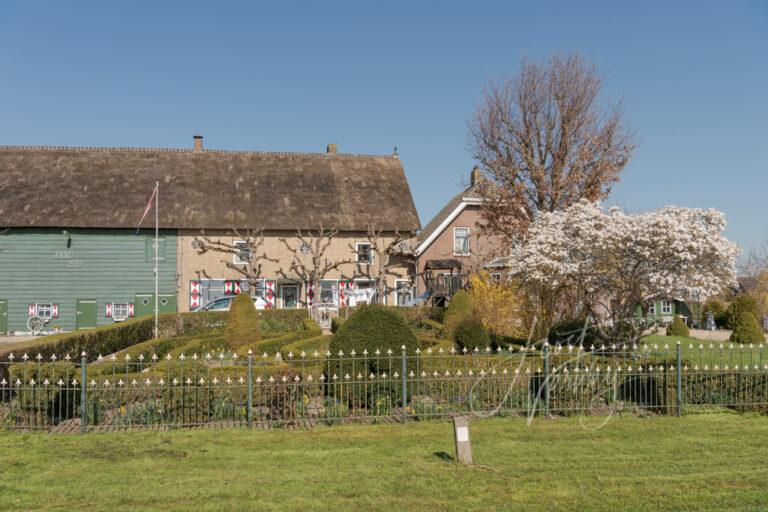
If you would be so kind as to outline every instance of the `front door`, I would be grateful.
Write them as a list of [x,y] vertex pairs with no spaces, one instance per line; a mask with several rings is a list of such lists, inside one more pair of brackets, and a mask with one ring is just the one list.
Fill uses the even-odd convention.
[[283,308],[296,308],[298,304],[298,286],[294,285],[282,285],[282,300]]
[[96,327],[97,321],[97,315],[96,300],[83,300],[77,299],[76,318],[76,325],[77,329],[87,329]]
[[7,302],[4,300],[0,300],[0,334],[7,334]]

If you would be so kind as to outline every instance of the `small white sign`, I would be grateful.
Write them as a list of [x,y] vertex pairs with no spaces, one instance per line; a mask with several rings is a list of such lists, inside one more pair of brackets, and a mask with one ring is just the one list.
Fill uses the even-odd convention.
[[468,427],[459,427],[456,429],[456,433],[458,442],[467,442],[469,439],[468,431]]

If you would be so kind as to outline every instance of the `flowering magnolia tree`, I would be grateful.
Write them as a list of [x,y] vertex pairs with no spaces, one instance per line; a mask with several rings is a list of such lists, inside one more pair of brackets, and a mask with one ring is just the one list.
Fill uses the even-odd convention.
[[642,325],[636,321],[636,311],[639,306],[645,311],[649,299],[658,296],[671,297],[699,302],[722,291],[724,287],[735,282],[734,268],[739,251],[737,245],[722,236],[727,222],[720,211],[668,206],[659,210],[641,214],[626,214],[613,207],[607,214],[599,204],[581,201],[561,211],[542,213],[531,225],[525,242],[517,247],[510,261],[512,273],[524,283],[534,287],[544,287],[562,295],[572,297],[585,314],[593,319],[601,335],[606,338],[636,336]]

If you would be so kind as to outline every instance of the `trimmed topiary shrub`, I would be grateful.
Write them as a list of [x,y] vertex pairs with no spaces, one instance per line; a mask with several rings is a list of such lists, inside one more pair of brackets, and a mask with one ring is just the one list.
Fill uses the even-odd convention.
[[469,351],[473,351],[476,348],[483,350],[490,345],[490,336],[483,324],[479,319],[468,316],[459,322],[454,331],[454,338],[458,349],[461,350],[465,348]]
[[254,342],[260,338],[260,332],[261,318],[254,306],[252,298],[247,294],[243,293],[238,295],[232,302],[228,315],[227,322],[224,333],[224,338],[231,349],[235,350],[243,345]]
[[464,290],[460,290],[452,296],[449,304],[445,311],[444,320],[444,334],[447,338],[455,340],[454,334],[457,327],[465,318],[472,315],[472,308],[471,299],[469,293]]
[[341,351],[348,353],[354,349],[359,355],[366,348],[370,353],[377,349],[384,351],[390,349],[399,351],[404,344],[407,350],[415,349],[417,345],[415,337],[401,316],[385,307],[377,305],[368,305],[359,308],[342,324],[334,335],[331,345],[331,351],[334,355]]
[[[379,400],[383,395],[391,399],[390,406],[397,404],[400,399],[400,382],[387,380],[374,386],[346,386],[340,387],[335,384],[346,381],[345,375],[369,374],[380,375],[384,372],[390,373],[401,370],[402,345],[406,347],[407,354],[412,357],[408,363],[415,366],[413,356],[418,345],[418,341],[401,315],[389,308],[377,305],[357,307],[356,312],[349,317],[332,337],[328,350],[333,355],[326,363],[324,370],[327,384],[326,391],[329,397],[337,404],[344,405],[351,403],[371,408],[380,407]],[[338,355],[340,351],[344,354],[340,359]],[[350,354],[354,350],[355,354],[354,359]],[[367,350],[367,355],[362,354]]]
[[567,318],[559,321],[552,326],[548,334],[548,343],[560,345],[565,344],[591,346],[598,340],[598,333],[596,327],[587,318]]
[[735,330],[740,318],[741,314],[745,312],[752,314],[755,319],[760,317],[759,307],[754,297],[747,295],[740,295],[734,299],[728,307],[726,313],[726,327],[729,329]]
[[331,318],[331,327],[330,329],[332,333],[336,333],[341,326],[345,321],[345,319],[339,316]]
[[302,329],[302,325],[305,319],[309,318],[308,310],[304,309],[279,309],[272,308],[257,311],[261,318],[261,333],[294,331]]
[[765,341],[764,332],[757,319],[751,312],[745,311],[740,313],[735,323],[733,331],[729,339],[731,341],[741,343],[761,343]]
[[671,323],[667,326],[666,331],[666,335],[669,336],[687,337],[690,335],[690,331],[688,327],[681,316],[676,315]]

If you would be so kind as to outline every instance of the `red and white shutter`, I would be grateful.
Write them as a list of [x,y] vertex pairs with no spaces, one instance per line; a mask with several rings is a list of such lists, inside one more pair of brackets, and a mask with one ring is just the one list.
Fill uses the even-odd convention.
[[128,306],[128,316],[130,317],[134,317],[134,303],[129,303]]
[[275,301],[276,295],[275,293],[276,281],[270,280],[265,280],[265,298],[267,302],[267,308],[275,308]]
[[347,306],[347,295],[346,291],[348,282],[344,281],[340,281],[339,284],[339,301],[340,307],[344,307]]
[[233,282],[231,281],[225,281],[224,286],[224,291],[225,295],[231,295],[233,292]]
[[233,292],[235,295],[240,294],[242,289],[241,287],[241,283],[238,281],[234,281],[233,284]]
[[53,305],[52,303],[52,318],[58,318],[59,316],[59,309],[58,304],[54,303]]
[[190,281],[190,308],[192,309],[196,308],[200,306],[200,281]]
[[113,303],[106,303],[105,310],[105,315],[107,318],[111,318],[113,315]]
[[36,304],[29,304],[28,307],[28,316],[31,317],[35,316],[37,308],[36,309]]
[[315,294],[314,286],[314,282],[313,281],[309,281],[307,287],[307,304],[309,308],[313,305],[313,301]]

